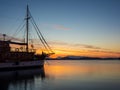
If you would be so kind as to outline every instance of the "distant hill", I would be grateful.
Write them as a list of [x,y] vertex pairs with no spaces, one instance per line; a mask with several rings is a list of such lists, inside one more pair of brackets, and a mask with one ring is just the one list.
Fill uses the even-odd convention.
[[120,60],[120,58],[113,58],[115,57],[111,58],[104,58],[92,57],[80,56],[65,56],[67,57],[62,57],[52,58],[48,58],[46,59],[53,60]]

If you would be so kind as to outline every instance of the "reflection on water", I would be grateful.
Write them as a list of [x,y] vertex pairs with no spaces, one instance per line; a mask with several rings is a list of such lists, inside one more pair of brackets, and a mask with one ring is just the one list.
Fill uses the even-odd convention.
[[0,72],[0,90],[27,90],[31,89],[29,90],[34,90],[34,86],[33,88],[35,82],[35,78],[37,78],[41,79],[42,82],[45,78],[45,75],[44,68],[38,68],[36,69],[23,70],[9,71]]
[[[93,89],[102,90],[120,90],[120,61],[87,61],[74,61],[70,60],[72,61],[49,61],[50,65],[46,65],[45,67],[45,71],[47,76],[51,77],[51,81],[49,80],[51,82],[48,82],[47,87],[51,88],[50,90],[83,90],[95,90]],[[47,90],[49,90],[48,88]]]
[[120,61],[97,61],[93,60],[83,61],[77,61],[79,60],[71,61],[73,60],[67,61],[64,60],[60,61],[55,60],[57,61],[52,60],[54,61],[47,61],[49,62],[49,66],[47,63],[44,67],[45,68],[39,69],[25,70],[6,72],[0,72],[0,90],[120,90]]

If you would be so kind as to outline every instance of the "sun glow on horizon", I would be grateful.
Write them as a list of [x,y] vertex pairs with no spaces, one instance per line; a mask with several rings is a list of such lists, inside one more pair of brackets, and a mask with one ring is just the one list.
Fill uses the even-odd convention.
[[[56,42],[52,43],[51,41],[50,45],[53,46],[52,49],[55,54],[54,54],[49,57],[54,58],[56,58],[68,56],[80,56],[95,57],[99,57],[103,58],[108,57],[114,57],[118,58],[120,57],[120,53],[118,49],[118,51],[114,51],[106,49],[105,49],[98,47],[90,45],[78,44],[70,44],[66,43],[65,45],[65,41],[63,44],[63,42],[59,43],[61,42],[57,43],[59,42],[54,43]],[[51,52],[49,51],[44,48],[36,48],[36,54],[41,54],[42,52],[49,53]],[[11,47],[13,46],[14,48],[17,47],[17,48],[21,48],[21,45],[20,47],[13,45]]]
[[81,56],[94,57],[99,57],[103,58],[108,57],[117,57],[115,58],[120,57],[120,53],[115,52],[103,51],[96,51],[92,50],[94,51],[90,50],[73,50],[75,51],[71,50],[66,50],[64,49],[63,51],[63,47],[61,50],[54,50],[55,52],[55,54],[49,57],[54,58],[60,57],[71,56]]
[[50,43],[53,47],[54,45],[53,50],[55,53],[55,54],[50,57],[54,58],[58,57],[73,56],[82,56],[95,57],[99,57],[103,58],[108,57],[120,57],[120,53],[118,49],[118,51],[109,49],[107,49],[95,46],[83,44],[73,44],[62,42],[52,42]]
[[[35,21],[43,36],[45,36],[45,39],[51,47],[55,53],[55,54],[50,57],[56,58],[54,57],[62,57],[70,55],[77,56],[101,57],[120,57],[120,26],[120,11],[119,13],[120,7],[120,0],[110,0],[108,3],[108,0],[98,0],[97,2],[94,0],[70,0],[70,2],[67,1],[69,0],[64,0],[64,2],[61,0],[54,0],[52,1],[48,0],[47,2],[44,0],[39,0],[35,1],[31,0],[29,1],[31,14],[32,14]],[[26,11],[26,4],[27,0],[19,0],[19,2],[16,0],[11,1],[7,0],[0,0],[0,7],[1,15],[0,20],[1,18],[0,27],[0,33],[7,34],[11,36],[11,33],[14,37],[17,36],[16,41],[21,40],[18,38],[25,38],[23,34],[21,33],[25,33],[23,28],[24,28],[26,28],[23,23],[23,27],[22,26],[23,21]],[[34,29],[34,26],[32,26],[32,23],[29,23],[30,34],[31,44],[32,42],[32,37],[35,43],[38,43],[38,39],[40,41],[37,36],[33,29]],[[49,53],[49,52],[43,49],[41,44],[36,44],[36,54],[41,54],[43,50],[44,52]],[[2,36],[0,38],[3,38],[3,34]],[[14,31],[16,35],[14,35]],[[21,35],[17,35],[18,33]],[[15,31],[17,29],[16,33]],[[13,28],[11,27],[14,26]]]

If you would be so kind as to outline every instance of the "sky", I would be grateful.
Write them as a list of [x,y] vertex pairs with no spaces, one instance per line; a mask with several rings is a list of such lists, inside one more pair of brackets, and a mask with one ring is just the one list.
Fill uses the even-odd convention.
[[24,19],[26,11],[26,6],[28,3],[30,10],[30,11],[42,33],[48,43],[56,54],[52,57],[71,55],[80,56],[102,57],[120,57],[120,5],[120,0],[0,0],[0,32],[1,34],[6,33],[4,34],[10,35],[14,32]]

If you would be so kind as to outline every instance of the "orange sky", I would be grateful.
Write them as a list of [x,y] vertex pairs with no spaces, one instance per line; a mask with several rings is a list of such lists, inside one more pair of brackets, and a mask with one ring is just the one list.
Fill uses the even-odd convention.
[[[119,47],[116,47],[111,45],[111,48],[109,44],[108,48],[104,48],[106,47],[101,45],[101,46],[90,45],[86,44],[74,43],[73,44],[64,42],[56,41],[50,41],[52,42],[48,42],[48,43],[52,49],[55,54],[50,57],[54,58],[59,57],[69,56],[67,55],[74,56],[82,56],[97,57],[104,57],[102,58],[107,57],[120,57]],[[45,51],[45,48],[42,48],[44,47],[40,44],[37,44],[33,46],[36,48],[36,53],[39,54],[43,51],[44,51],[47,53],[49,52]],[[20,47],[26,48],[23,46],[19,46],[19,47],[16,45],[12,45],[13,48],[11,49],[15,49],[16,47],[18,48],[22,48]],[[28,47],[31,48],[31,45]]]
[[[54,58],[59,57],[69,56],[68,55],[78,56],[82,56],[97,57],[120,57],[120,53],[118,49],[118,51],[110,49],[107,49],[95,46],[90,45],[78,44],[71,44],[60,42],[50,42],[50,44],[52,48],[55,53],[55,54],[50,57]],[[38,48],[37,53],[39,53],[42,51],[39,49]]]
[[[102,58],[107,57],[120,57],[120,53],[119,50],[120,52],[119,47],[117,51],[116,48],[114,51],[114,48],[106,48],[108,49],[92,45],[82,44],[75,44],[74,42],[74,44],[62,42],[55,41],[57,42],[48,42],[50,46],[55,54],[50,57],[54,58],[59,57],[69,56],[67,55],[76,56],[82,56],[97,57],[104,57]],[[45,51],[45,50],[42,45],[36,45],[33,47],[37,48],[36,51],[37,54],[39,54],[43,51],[42,50],[46,52],[47,53],[49,52]],[[23,46],[19,46],[19,47],[16,45],[12,45],[11,48],[12,46],[12,50],[16,48],[16,47],[18,48],[22,48],[20,47],[26,48]],[[28,47],[31,48],[31,46]],[[42,48],[39,48],[40,47]]]
[[[64,0],[64,2],[61,0],[55,0],[51,4],[51,0],[46,1],[44,0],[37,0],[38,2],[33,1],[35,0],[30,0],[29,4],[31,14],[34,18],[33,21],[35,20],[37,26],[45,37],[45,40],[49,41],[48,43],[56,54],[51,57],[65,56],[70,55],[82,56],[101,57],[120,57],[120,4],[120,0],[109,0],[97,0],[97,2],[93,0],[92,4],[90,0],[70,0],[70,2],[67,1],[69,0]],[[25,38],[25,31],[23,30],[26,30],[24,26],[26,22],[25,20],[26,10],[26,4],[27,0],[19,0],[19,2],[16,0],[0,0],[0,9],[1,13],[0,22],[0,31],[1,35],[4,34],[14,37],[19,38]],[[38,33],[35,33],[34,27],[31,22],[29,22],[30,30],[29,34],[31,35],[30,38],[38,39],[37,34]],[[42,53],[39,49],[41,46],[40,44],[38,49],[37,47],[37,53]],[[44,6],[47,5],[46,7]]]
[[120,57],[120,53],[113,52],[109,52],[105,51],[107,52],[98,51],[100,52],[96,51],[82,50],[78,50],[80,51],[76,50],[72,51],[73,50],[64,51],[58,50],[54,50],[55,52],[55,54],[51,56],[54,58],[59,56],[62,57],[63,55],[63,57],[68,55],[79,56],[84,56],[97,57]]

